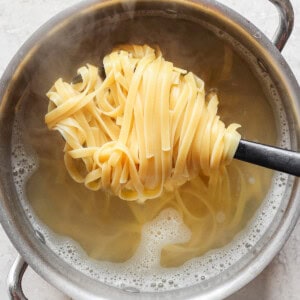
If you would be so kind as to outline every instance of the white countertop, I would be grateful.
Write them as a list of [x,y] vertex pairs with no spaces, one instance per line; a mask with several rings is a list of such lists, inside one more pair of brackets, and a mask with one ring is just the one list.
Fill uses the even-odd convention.
[[[0,78],[6,66],[23,42],[42,24],[58,12],[78,2],[78,0],[0,0]],[[300,221],[285,246],[268,267],[254,280],[227,300],[236,300],[240,299],[247,300],[257,299],[272,300],[293,300],[300,299]],[[219,0],[223,3],[235,9],[251,21],[270,38],[273,34],[277,25],[278,18],[275,8],[266,0],[253,1],[243,0]],[[44,281],[30,268],[25,274],[23,281],[24,291],[29,300],[65,300],[70,299]],[[283,52],[284,55],[300,83],[300,57],[299,53],[300,41],[300,0],[291,0],[295,10],[295,29]],[[17,253],[0,226],[0,300],[7,300],[6,277]]]

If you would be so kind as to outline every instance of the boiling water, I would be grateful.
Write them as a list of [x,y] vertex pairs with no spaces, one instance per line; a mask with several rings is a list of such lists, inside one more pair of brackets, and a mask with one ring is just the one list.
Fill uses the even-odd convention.
[[[159,199],[147,201],[143,206],[135,203],[128,203],[101,191],[93,192],[71,180],[64,166],[62,149],[64,142],[57,133],[48,131],[44,124],[43,118],[46,112],[47,101],[40,98],[29,89],[24,95],[17,111],[12,142],[12,161],[15,183],[22,203],[34,227],[43,237],[47,245],[58,255],[84,273],[105,283],[133,291],[160,291],[189,286],[199,282],[206,282],[227,270],[244,256],[252,251],[253,247],[266,231],[280,205],[287,181],[287,176],[244,163],[235,161],[229,168],[229,175],[233,201],[243,192],[245,196],[242,218],[233,229],[225,226],[231,220],[224,220],[224,213],[221,209],[216,216],[218,226],[211,242],[207,243],[211,229],[209,220],[202,226],[189,226],[191,223],[185,214],[179,213],[173,204],[173,195],[166,195],[163,201]],[[288,132],[284,114],[279,100],[274,101],[272,108],[258,82],[239,56],[234,53],[213,35],[205,30],[195,30],[187,24],[183,28],[186,32],[170,32],[170,40],[153,40],[161,46],[164,56],[179,66],[192,71],[205,80],[207,90],[215,89],[219,94],[221,119],[227,124],[234,121],[242,125],[241,132],[244,138],[275,145],[279,130],[281,135],[280,146],[289,146]],[[186,199],[182,196],[186,207],[195,215],[207,215],[209,219],[208,209],[190,197]],[[158,25],[149,18],[147,27],[144,21],[140,31],[151,28],[154,32]],[[166,27],[161,25],[160,30],[170,31],[170,20]],[[192,237],[197,240],[196,244],[189,243]],[[193,35],[192,43],[185,33]],[[232,200],[232,212],[236,210],[235,204]],[[187,184],[188,189],[200,190]],[[136,38],[133,42],[141,42],[141,38]],[[276,122],[274,113],[280,116]],[[30,110],[25,108],[34,103]],[[134,25],[129,22],[127,29]],[[145,41],[149,43],[150,34]],[[222,203],[213,203],[222,207]],[[240,170],[241,175],[233,170]]]

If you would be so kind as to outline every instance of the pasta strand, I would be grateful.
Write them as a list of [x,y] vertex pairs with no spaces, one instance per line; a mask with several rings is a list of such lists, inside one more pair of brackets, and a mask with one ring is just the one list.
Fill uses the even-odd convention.
[[58,130],[66,141],[65,152],[65,163],[68,171],[74,180],[85,184],[88,189],[95,190],[102,188],[110,190],[121,198],[128,201],[137,200],[141,202],[161,195],[164,189],[173,190],[199,175],[207,176],[211,184],[216,181],[216,172],[223,171],[232,160],[241,136],[236,130],[239,124],[230,124],[227,128],[217,115],[218,105],[217,95],[211,93],[205,96],[204,82],[194,74],[176,67],[172,63],[164,59],[159,49],[155,49],[145,45],[122,45],[105,56],[103,61],[106,78],[102,80],[96,67],[89,65],[79,68],[78,73],[82,78],[82,82],[77,84],[67,83],[59,78],[47,94],[50,101],[45,119],[49,129]]

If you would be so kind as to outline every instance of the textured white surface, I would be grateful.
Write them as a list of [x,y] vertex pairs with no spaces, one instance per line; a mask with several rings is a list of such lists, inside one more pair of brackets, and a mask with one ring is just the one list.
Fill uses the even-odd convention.
[[[71,5],[80,2],[76,0],[13,0],[9,1],[5,0],[0,0],[0,76],[1,76],[7,64],[25,40],[42,24],[58,12]],[[241,290],[232,296],[227,300],[236,300],[240,299],[247,300],[257,299],[272,300],[295,300],[300,299],[300,222],[282,250],[268,267],[254,280]],[[251,21],[269,37],[272,37],[278,19],[276,11],[272,5],[266,0],[253,1],[241,0],[221,0],[219,1],[235,9]],[[25,293],[30,300],[66,300],[71,298],[65,296],[47,283],[31,270],[25,273],[23,284]],[[300,0],[292,0],[295,11],[295,29],[287,45],[283,51],[284,56],[288,62],[296,76],[300,82],[300,58],[299,54],[300,40],[300,19],[298,22],[298,17],[300,17]],[[8,300],[6,292],[6,279],[9,269],[17,255],[16,251],[0,226],[0,300]]]

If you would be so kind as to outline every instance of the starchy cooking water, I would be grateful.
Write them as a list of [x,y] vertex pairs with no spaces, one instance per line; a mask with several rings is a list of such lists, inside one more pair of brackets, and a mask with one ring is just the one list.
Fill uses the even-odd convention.
[[[102,282],[132,291],[163,291],[192,285],[198,282],[206,282],[228,270],[252,249],[266,231],[278,210],[287,182],[287,176],[235,160],[228,169],[230,193],[222,187],[218,195],[207,194],[208,204],[198,200],[199,186],[206,181],[202,178],[197,178],[179,189],[180,199],[173,193],[167,193],[161,198],[148,201],[142,205],[121,200],[102,191],[94,192],[75,182],[69,177],[63,162],[63,141],[57,132],[49,132],[44,123],[47,100],[29,88],[24,94],[17,108],[12,141],[12,166],[16,187],[25,210],[35,229],[55,253],[84,273]],[[126,42],[159,44],[165,57],[179,67],[192,71],[205,81],[207,92],[212,90],[218,93],[220,104],[220,115],[225,124],[235,122],[242,125],[240,131],[245,139],[289,147],[289,135],[285,115],[275,90],[263,91],[258,81],[242,59],[214,35],[206,30],[196,30],[192,23],[182,21],[181,27],[172,20],[159,22],[150,17],[145,21],[126,21],[123,28],[114,28],[121,37],[123,29],[130,33],[135,32],[135,38],[127,37]],[[184,210],[178,210],[179,201],[183,201]],[[272,105],[267,99],[266,95],[272,95]],[[80,63],[95,63],[92,59]],[[117,42],[125,42],[124,37]]]

